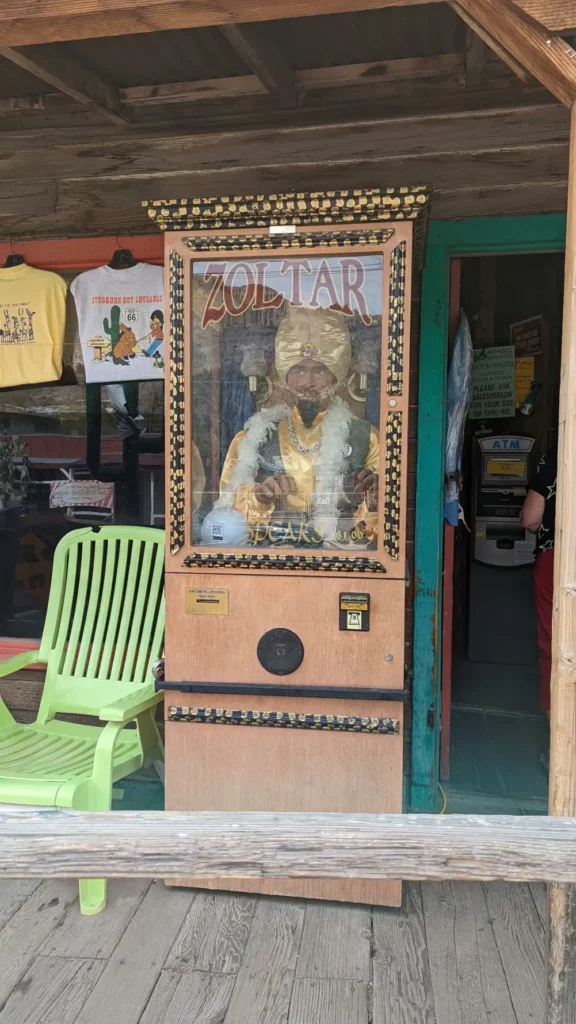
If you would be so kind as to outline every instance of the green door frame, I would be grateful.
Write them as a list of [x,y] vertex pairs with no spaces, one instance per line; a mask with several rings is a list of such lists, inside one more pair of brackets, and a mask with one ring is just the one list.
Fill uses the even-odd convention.
[[441,635],[445,427],[450,261],[453,257],[493,253],[522,253],[540,251],[560,251],[565,248],[566,214],[544,214],[520,217],[482,218],[432,222],[430,226],[422,288],[418,415],[415,557],[414,575],[415,583],[413,655],[414,665],[412,718],[410,806],[413,810],[433,810],[436,798],[438,781],[440,719]]

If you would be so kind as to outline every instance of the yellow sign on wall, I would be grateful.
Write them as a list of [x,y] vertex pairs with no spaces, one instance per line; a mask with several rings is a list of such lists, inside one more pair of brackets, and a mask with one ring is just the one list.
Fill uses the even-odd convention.
[[534,377],[535,369],[535,361],[534,356],[526,356],[515,359],[515,405],[517,410],[521,406],[529,394]]

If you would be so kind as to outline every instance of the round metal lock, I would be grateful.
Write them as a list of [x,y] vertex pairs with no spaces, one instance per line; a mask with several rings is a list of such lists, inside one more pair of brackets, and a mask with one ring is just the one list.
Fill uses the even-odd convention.
[[389,401],[389,406],[392,407],[396,407],[397,403],[398,402],[394,399],[393,399]]
[[293,631],[282,628],[268,630],[260,639],[257,648],[258,659],[265,670],[274,675],[288,675],[300,668],[304,655],[304,648],[301,640]]

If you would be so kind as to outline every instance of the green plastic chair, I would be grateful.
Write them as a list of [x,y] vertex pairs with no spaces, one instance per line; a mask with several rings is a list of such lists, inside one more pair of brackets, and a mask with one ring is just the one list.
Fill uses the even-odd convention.
[[[40,647],[0,662],[0,678],[33,664],[46,663],[46,677],[37,718],[33,724],[18,724],[0,698],[0,802],[95,811],[111,810],[113,783],[142,767],[163,760],[163,747],[155,721],[155,708],[163,696],[155,691],[151,668],[163,652],[164,624],[164,530],[136,527],[105,527],[70,531],[56,547],[47,615]],[[97,914],[106,904],[106,880],[79,880],[81,913]],[[72,723],[55,718],[62,713],[97,717],[105,726]]]

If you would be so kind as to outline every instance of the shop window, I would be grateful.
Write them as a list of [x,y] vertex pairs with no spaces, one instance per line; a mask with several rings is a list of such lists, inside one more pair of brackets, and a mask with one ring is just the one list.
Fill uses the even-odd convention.
[[[50,587],[54,549],[66,532],[84,525],[129,524],[163,527],[163,401],[164,385],[162,380],[147,380],[124,386],[132,418],[137,421],[137,432],[150,443],[141,445],[145,454],[135,453],[132,481],[126,479],[126,433],[138,434],[118,415],[118,394],[109,391],[107,385],[86,385],[74,300],[68,293],[62,379],[55,385],[0,388],[0,638],[39,638],[42,633]],[[69,285],[77,273],[58,271]]]

